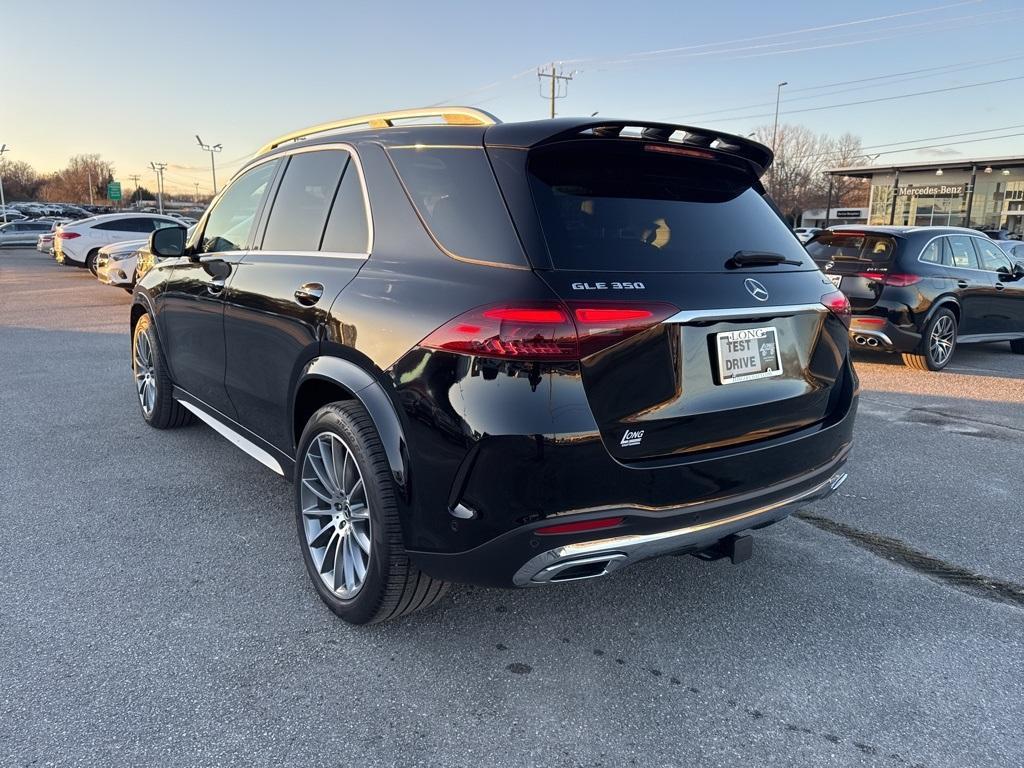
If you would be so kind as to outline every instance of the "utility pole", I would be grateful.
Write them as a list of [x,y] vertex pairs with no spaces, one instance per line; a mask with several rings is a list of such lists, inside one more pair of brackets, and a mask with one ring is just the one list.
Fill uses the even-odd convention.
[[10,151],[6,144],[2,144],[0,147],[0,209],[2,212],[3,223],[7,224],[7,211],[3,188],[2,176],[3,154],[6,152]]
[[[556,99],[563,98],[567,95],[568,82],[573,80],[573,76],[578,72],[573,71],[566,74],[557,70],[553,62],[550,66],[550,72],[547,72],[542,69],[538,69],[538,80],[540,81],[547,77],[550,81],[550,87],[548,95],[541,93],[541,97],[549,99],[550,103],[550,117],[555,119],[556,113]],[[559,83],[561,82],[565,84],[560,94],[559,92]]]
[[211,162],[211,168],[213,179],[213,194],[216,195],[217,191],[216,175],[214,157],[214,153],[218,153],[222,151],[222,144],[209,145],[204,143],[198,135],[194,135],[198,143],[202,150],[210,152]]
[[789,84],[786,81],[778,83],[777,88],[777,98],[776,103],[772,139],[772,144],[771,148],[774,154],[776,147],[776,143],[778,124],[779,111],[781,96],[781,88]]
[[194,182],[194,199],[193,201],[195,205],[198,205],[198,194],[199,184],[198,182]]
[[159,163],[151,162],[150,166],[157,175],[158,189],[158,210],[160,214],[163,214],[163,200],[164,194],[163,173],[167,166],[167,163]]
[[87,169],[88,178],[88,182],[89,202],[90,206],[94,205],[94,197],[92,181],[91,174],[91,168]]
[[136,199],[136,206],[137,208],[140,201],[139,192],[139,184],[141,176],[137,174],[134,174],[127,177],[134,182],[135,191],[133,195]]

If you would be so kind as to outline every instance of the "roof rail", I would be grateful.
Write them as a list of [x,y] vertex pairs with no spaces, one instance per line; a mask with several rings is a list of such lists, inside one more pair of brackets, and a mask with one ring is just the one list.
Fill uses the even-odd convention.
[[490,113],[474,108],[453,106],[402,110],[365,115],[333,121],[294,131],[279,137],[261,147],[256,153],[255,157],[262,155],[287,142],[298,140],[315,134],[357,126],[364,125],[372,129],[393,127],[395,121],[440,117],[447,125],[471,125],[486,126],[498,124],[500,120]]

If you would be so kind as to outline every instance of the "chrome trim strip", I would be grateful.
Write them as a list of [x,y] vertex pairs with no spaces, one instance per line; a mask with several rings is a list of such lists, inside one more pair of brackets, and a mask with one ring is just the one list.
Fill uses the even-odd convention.
[[809,304],[745,307],[698,310],[683,310],[664,321],[666,323],[678,323],[682,324],[703,321],[715,321],[731,319],[744,319],[758,317],[789,315],[808,313],[828,313],[828,308],[819,303]]
[[214,417],[187,401],[179,398],[175,398],[180,404],[234,445],[255,459],[280,475],[284,476],[284,470],[280,463],[270,454],[243,436]]
[[538,577],[563,561],[586,557],[588,562],[599,554],[611,560],[610,555],[623,554],[624,558],[615,558],[604,572],[650,557],[675,551],[690,545],[709,545],[729,534],[745,530],[761,522],[767,522],[784,517],[788,507],[803,502],[821,499],[835,492],[847,479],[847,473],[839,471],[810,489],[778,501],[727,517],[651,534],[636,534],[574,543],[543,552],[529,559],[513,576],[513,585],[528,586]]
[[253,256],[262,255],[277,255],[301,257],[325,257],[358,260],[368,260],[370,253],[356,253],[325,251],[293,250],[251,250],[246,253]]

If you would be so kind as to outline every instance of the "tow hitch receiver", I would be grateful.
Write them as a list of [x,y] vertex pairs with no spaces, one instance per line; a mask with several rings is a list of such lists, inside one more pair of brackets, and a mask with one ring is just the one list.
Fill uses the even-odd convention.
[[752,555],[753,545],[753,536],[747,535],[732,534],[720,540],[707,549],[693,554],[698,558],[711,561],[727,558],[731,560],[732,564],[738,564],[750,559]]

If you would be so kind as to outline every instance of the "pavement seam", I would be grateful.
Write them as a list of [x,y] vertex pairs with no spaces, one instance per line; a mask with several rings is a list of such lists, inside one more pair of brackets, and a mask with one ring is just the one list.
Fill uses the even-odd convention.
[[951,414],[941,410],[935,409],[915,407],[893,402],[876,397],[862,394],[861,398],[870,402],[874,402],[903,410],[908,413],[915,412],[924,413],[945,418],[954,421],[961,421],[973,423],[1019,432],[1024,432],[1024,428],[1012,426],[1002,423],[998,423],[956,414]]
[[1014,582],[978,573],[948,562],[910,546],[898,539],[858,529],[824,516],[806,512],[797,512],[793,516],[824,531],[843,537],[852,543],[876,555],[922,575],[936,582],[972,596],[1024,609],[1024,585]]

